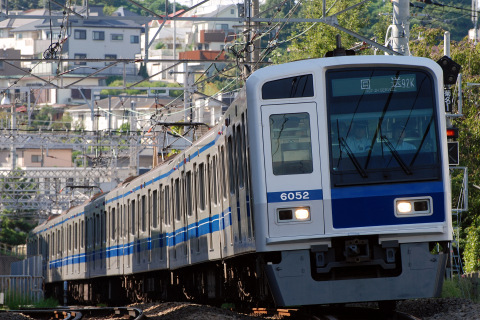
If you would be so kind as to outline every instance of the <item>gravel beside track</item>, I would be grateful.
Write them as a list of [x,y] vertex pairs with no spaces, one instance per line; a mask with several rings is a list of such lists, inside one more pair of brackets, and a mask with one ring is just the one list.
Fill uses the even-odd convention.
[[480,304],[475,303],[470,300],[458,298],[441,298],[437,299],[428,299],[408,300],[397,303],[397,310],[403,312],[413,315],[423,320],[476,320],[480,319]]
[[[236,312],[219,308],[191,303],[177,302],[164,302],[160,303],[134,304],[129,307],[141,308],[149,320],[242,320],[274,319],[242,314]],[[480,305],[466,299],[456,298],[442,298],[440,299],[423,299],[402,301],[397,304],[397,310],[406,313],[413,315],[422,320],[476,320],[480,319]],[[0,320],[30,320],[31,318],[19,314],[0,312]],[[275,319],[280,319],[276,316]]]
[[[466,299],[456,298],[440,298],[438,299],[422,299],[402,301],[397,304],[397,311],[407,313],[415,316],[423,320],[480,320],[480,305]],[[195,304],[176,302],[137,304],[130,306],[142,309],[147,317],[152,320],[175,320],[179,319],[192,320],[212,320],[231,319],[246,320],[261,319],[261,317],[250,316],[241,314],[228,310],[207,306]]]

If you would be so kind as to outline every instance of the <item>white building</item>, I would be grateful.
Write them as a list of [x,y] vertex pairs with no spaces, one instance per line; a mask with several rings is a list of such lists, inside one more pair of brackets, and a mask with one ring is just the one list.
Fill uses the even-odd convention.
[[[68,22],[64,19],[49,19],[50,11],[43,9],[37,9],[21,12],[22,16],[32,15],[38,19],[24,19],[10,18],[0,22],[0,49],[16,48],[20,50],[22,59],[37,58],[56,58],[41,63],[35,62],[23,62],[22,67],[31,72],[34,84],[46,84],[39,79],[52,79],[52,75],[65,86],[75,82],[78,86],[93,87],[103,84],[103,80],[108,76],[125,76],[138,80],[138,71],[134,63],[117,63],[104,60],[128,59],[133,60],[140,52],[141,24],[135,22],[135,18],[128,20],[99,19],[103,16],[103,7],[97,6],[89,6],[88,19],[82,19],[72,14],[68,17]],[[88,87],[82,94],[76,90],[53,90],[44,96],[50,97],[44,103],[57,104],[80,103],[85,99],[90,99]],[[86,16],[86,7],[76,7],[72,10],[79,14]],[[62,16],[62,12],[52,11],[51,16]],[[99,74],[82,80],[95,71]],[[27,73],[19,70],[18,75],[23,77]],[[100,61],[81,61],[85,59],[92,59]],[[67,61],[72,58],[78,61]],[[38,16],[46,17],[39,20]]]

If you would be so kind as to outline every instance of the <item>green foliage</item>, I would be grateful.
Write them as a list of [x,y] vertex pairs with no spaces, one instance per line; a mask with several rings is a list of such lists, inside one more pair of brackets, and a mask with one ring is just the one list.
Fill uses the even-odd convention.
[[466,273],[475,272],[480,270],[480,229],[474,226],[472,226],[467,228],[467,234],[465,248],[463,255],[464,263],[464,268]]
[[465,282],[463,280],[463,279],[459,280],[458,278],[451,278],[449,279],[445,279],[443,284],[441,297],[444,298],[454,297],[458,297],[458,298],[462,297],[462,291],[459,286],[459,281]]
[[59,306],[59,301],[54,298],[50,298],[52,297],[45,299],[34,303],[34,308],[54,308]]
[[160,50],[158,49],[163,49],[165,48],[165,44],[161,42],[159,42],[155,45],[155,49]]
[[461,276],[455,275],[454,277],[444,280],[442,291],[441,298],[468,298],[476,302],[480,301],[479,291],[477,290],[478,286],[478,278],[472,277]]
[[13,219],[9,217],[5,216],[1,216],[0,229],[0,243],[3,243],[11,245],[16,245],[25,244],[27,236],[29,231],[33,229],[35,225],[31,222],[23,218]]
[[[124,93],[131,95],[135,95],[146,94],[147,92],[146,90],[134,89],[128,89],[124,90],[120,89],[105,89],[101,91],[101,97],[105,97],[109,95],[120,95]],[[136,87],[143,87],[147,88],[156,87],[182,87],[179,83],[156,82],[144,81],[134,86]],[[171,97],[177,97],[183,94],[183,90],[173,90],[169,92]],[[115,80],[108,85],[113,86],[119,87],[123,86],[123,80]],[[125,85],[128,87],[130,84]]]
[[119,132],[127,132],[127,134],[130,130],[130,123],[122,123],[122,124],[119,128]]
[[6,292],[5,296],[5,300],[7,309],[11,310],[15,310],[29,308],[35,309],[42,308],[54,308],[59,306],[58,300],[53,298],[49,298],[34,302],[31,297],[19,294],[18,293]]
[[[322,23],[318,23],[312,26],[312,23],[300,23],[295,33],[298,37],[294,41],[291,47],[288,56],[288,60],[292,60],[323,57],[327,52],[336,48],[336,35],[341,33],[338,29]],[[365,19],[367,12],[365,4],[354,9],[338,15],[338,24],[347,29],[358,32],[362,28],[367,25],[368,19]],[[305,18],[318,18],[323,16],[323,1],[315,0],[316,1],[307,2],[302,9],[301,16]],[[345,9],[352,5],[351,1],[345,0],[326,0],[326,6],[327,10],[331,8],[326,15],[331,15]],[[347,48],[352,47],[358,40],[346,34],[342,34],[342,47]]]

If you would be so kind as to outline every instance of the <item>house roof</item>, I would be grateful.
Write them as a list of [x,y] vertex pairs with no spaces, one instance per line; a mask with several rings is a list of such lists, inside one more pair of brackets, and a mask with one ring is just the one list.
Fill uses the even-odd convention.
[[[175,98],[164,96],[160,96],[156,98],[143,96],[138,96],[134,98],[130,97],[111,97],[111,104],[109,108],[109,99],[107,98],[95,101],[95,110],[99,109],[103,111],[108,110],[118,113],[130,110],[132,102],[135,101],[135,110],[139,112],[152,112],[156,110],[165,110],[168,114],[168,110],[172,110],[177,108],[177,106],[183,108],[183,102],[179,99],[177,103],[173,102],[167,110],[163,107],[170,104]],[[68,108],[67,112],[74,113],[79,113],[90,112],[91,108],[87,103],[82,105]]]
[[[40,29],[60,28],[65,22],[61,19],[49,19],[48,16],[51,15],[58,16],[64,13],[60,11],[51,11],[44,9],[37,9],[26,11],[21,15],[42,15],[46,17],[45,19],[17,19],[13,18],[0,22],[0,28],[11,28],[13,32],[17,32],[34,31]],[[128,28],[141,29],[142,25],[131,20],[94,20],[80,19],[75,16],[70,16],[68,21],[70,26],[77,27],[115,28]],[[103,16],[103,13],[96,7],[91,7],[89,12],[90,16]],[[84,13],[86,9],[83,7],[77,7],[73,10],[78,13]],[[126,14],[127,9],[119,12],[128,16],[139,16],[131,12]]]

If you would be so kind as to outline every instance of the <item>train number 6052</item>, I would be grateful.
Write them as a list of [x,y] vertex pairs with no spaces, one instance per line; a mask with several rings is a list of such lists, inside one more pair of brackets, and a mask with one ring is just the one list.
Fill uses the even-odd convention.
[[309,195],[310,196],[308,191],[302,191],[304,192],[298,191],[296,192],[287,192],[281,193],[280,197],[282,201],[286,201],[291,200],[289,201],[296,200],[308,200],[310,199]]

